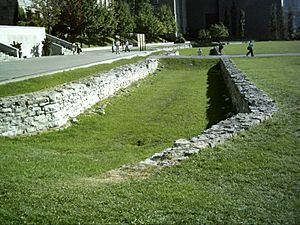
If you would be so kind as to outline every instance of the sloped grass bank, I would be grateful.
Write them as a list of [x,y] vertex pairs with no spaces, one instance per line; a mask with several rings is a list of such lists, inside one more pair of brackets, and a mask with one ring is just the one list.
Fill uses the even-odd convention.
[[[109,195],[120,187],[98,181],[97,177],[108,171],[119,167],[125,164],[137,162],[156,152],[171,146],[176,139],[183,138],[190,138],[198,134],[208,126],[212,119],[206,116],[208,109],[216,111],[223,110],[224,99],[223,92],[225,88],[219,85],[221,99],[212,101],[214,106],[210,108],[212,95],[207,93],[210,86],[216,86],[219,81],[214,78],[214,84],[207,77],[207,72],[218,62],[215,60],[188,60],[167,59],[162,61],[163,69],[156,75],[152,75],[143,81],[135,84],[129,90],[124,90],[116,97],[108,99],[79,117],[77,123],[66,129],[59,131],[44,133],[33,137],[0,138],[0,222],[6,224],[41,223],[64,223],[114,223],[123,220],[122,215],[131,212],[126,209],[131,204],[137,204],[134,201],[124,208],[124,213],[119,210],[115,211],[115,204],[123,198],[117,195]],[[217,70],[212,70],[209,76],[218,76]],[[98,110],[106,105],[105,114]],[[225,113],[219,113],[219,120],[224,118]],[[220,102],[220,107],[216,107],[216,102]],[[127,220],[134,222],[132,217]],[[95,191],[90,188],[95,185]],[[108,195],[110,199],[105,200]]]

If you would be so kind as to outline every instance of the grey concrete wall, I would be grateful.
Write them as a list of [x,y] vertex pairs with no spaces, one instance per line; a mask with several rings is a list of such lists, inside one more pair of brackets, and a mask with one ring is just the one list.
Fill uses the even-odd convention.
[[127,87],[137,80],[144,78],[149,74],[154,72],[158,65],[158,61],[153,59],[130,65],[123,66],[119,68],[78,81],[60,86],[48,91],[43,91],[27,94],[5,97],[0,98],[0,136],[11,136],[32,134],[49,129],[62,127],[66,125],[70,119],[77,116],[85,110],[95,104],[99,101],[113,95],[122,88]]
[[22,56],[24,56],[28,58],[33,57],[42,56],[42,42],[45,38],[46,37],[45,28],[41,27],[34,27],[14,26],[0,26],[0,43],[7,44],[5,45],[10,45],[15,41],[23,44],[21,45],[22,51]]

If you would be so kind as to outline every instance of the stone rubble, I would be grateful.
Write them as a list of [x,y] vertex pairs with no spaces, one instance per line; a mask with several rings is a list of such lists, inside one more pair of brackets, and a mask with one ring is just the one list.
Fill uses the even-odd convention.
[[[101,100],[113,95],[119,90],[127,87],[134,82],[144,78],[148,75],[155,72],[158,66],[158,61],[154,59],[149,59],[133,64],[124,66],[78,81],[62,85],[50,90],[13,96],[4,97],[0,98],[0,136],[11,136],[33,134],[50,129],[57,129],[66,126],[70,122],[76,123],[78,121],[75,118],[81,113]],[[100,113],[105,113],[104,108]]]
[[183,139],[176,140],[172,148],[168,148],[161,152],[155,154],[143,161],[135,165],[126,165],[122,168],[133,168],[142,169],[151,166],[163,167],[166,166],[172,166],[183,160],[188,158],[188,156],[198,153],[202,149],[209,147],[214,147],[237,135],[240,132],[249,129],[251,126],[256,125],[272,117],[273,114],[279,110],[274,100],[270,99],[266,94],[249,81],[244,73],[237,69],[230,59],[225,57],[220,57],[220,70],[231,96],[232,102],[236,110],[237,114],[218,123],[207,129],[201,134],[189,140]]

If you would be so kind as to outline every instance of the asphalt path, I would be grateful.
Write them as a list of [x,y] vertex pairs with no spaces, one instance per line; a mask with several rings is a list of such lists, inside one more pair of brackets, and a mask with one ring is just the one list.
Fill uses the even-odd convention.
[[[8,83],[31,78],[33,77],[42,76],[58,72],[70,70],[99,64],[104,63],[108,63],[124,58],[131,58],[135,56],[143,56],[147,55],[151,53],[151,51],[145,52],[136,51],[126,52],[128,53],[121,52],[121,54],[114,54],[108,49],[104,50],[84,51],[81,55],[74,54],[76,55],[57,56],[41,57],[18,60],[0,62],[0,84]],[[169,55],[164,57],[187,58],[204,58],[227,57],[233,58],[238,57],[247,57],[244,55],[232,55],[210,56],[175,56]],[[288,53],[284,54],[256,54],[255,57],[285,56],[300,56],[300,53]]]
[[96,50],[92,51],[85,51],[81,54],[55,56],[43,57],[37,57],[19,60],[6,61],[0,62],[0,84],[11,82],[32,78],[33,77],[42,76],[58,72],[70,70],[99,64],[104,63],[110,63],[110,62],[125,58],[131,58],[135,56],[143,56],[148,54],[151,52],[130,51],[132,52],[121,52],[121,54],[117,54],[113,53],[109,50]]

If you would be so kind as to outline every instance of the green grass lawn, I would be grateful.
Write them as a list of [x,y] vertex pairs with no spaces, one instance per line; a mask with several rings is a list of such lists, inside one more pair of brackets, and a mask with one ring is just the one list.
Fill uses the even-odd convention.
[[[36,136],[11,138],[0,137],[0,224],[19,223],[71,223],[82,220],[88,223],[93,217],[100,200],[92,195],[84,197],[85,188],[73,187],[82,180],[96,177],[110,170],[120,167],[125,164],[138,162],[157,152],[171,146],[176,139],[183,138],[190,138],[202,132],[214,118],[206,117],[206,113],[209,106],[207,91],[208,86],[207,75],[208,70],[216,64],[216,60],[163,60],[164,68],[155,76],[151,76],[145,80],[132,86],[129,93],[123,91],[119,96],[108,99],[99,105],[107,104],[106,115],[101,115],[96,111],[97,107],[90,110],[78,118],[79,123],[61,131],[47,132]],[[87,207],[85,212],[72,212],[72,207],[85,206],[91,200],[96,208]],[[221,110],[221,104],[219,108],[214,107],[215,113]],[[220,97],[225,88],[220,86]],[[219,113],[219,120],[225,117]],[[218,75],[211,72],[211,76]],[[89,215],[87,219],[86,211]],[[102,219],[97,222],[102,223]]]
[[[234,60],[239,67],[247,73],[250,79],[277,101],[280,109],[273,118],[240,134],[236,137],[213,149],[208,148],[177,166],[153,172],[148,178],[142,174],[123,180],[116,176],[109,180],[100,179],[104,172],[128,162],[138,161],[157,149],[169,146],[174,138],[188,138],[200,132],[210,122],[206,114],[210,104],[208,90],[211,83],[205,74],[213,74],[215,61],[178,61],[168,62],[160,74],[141,83],[139,89],[133,88],[129,94],[112,99],[105,116],[89,113],[79,117],[79,124],[59,132],[52,132],[32,137],[8,138],[0,138],[0,220],[2,224],[177,224],[300,224],[300,80],[300,57],[267,57],[263,58],[238,58]],[[112,138],[115,140],[105,147],[105,142]]]
[[[254,42],[254,53],[257,54],[278,53],[300,53],[300,41],[270,41],[268,42]],[[243,55],[247,53],[247,44],[249,43],[242,43],[240,44],[235,44],[225,45],[223,51],[224,54],[230,55],[241,54]],[[198,55],[198,48],[193,48],[189,49],[183,49],[179,51],[181,56],[182,55]],[[204,50],[203,51],[203,55],[208,55],[211,48],[212,47],[204,47],[200,49]]]

